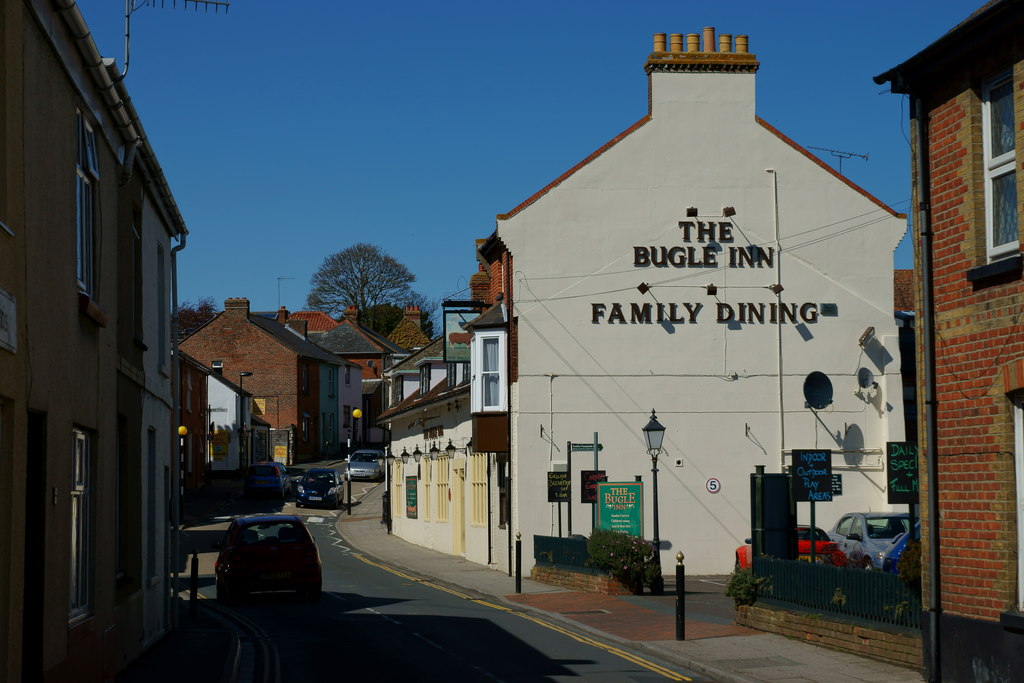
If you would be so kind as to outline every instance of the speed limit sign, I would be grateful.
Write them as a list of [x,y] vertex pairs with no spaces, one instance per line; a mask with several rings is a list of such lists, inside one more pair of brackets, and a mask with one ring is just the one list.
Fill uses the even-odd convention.
[[720,481],[714,478],[709,478],[706,483],[706,488],[709,493],[715,494],[719,493],[721,489]]

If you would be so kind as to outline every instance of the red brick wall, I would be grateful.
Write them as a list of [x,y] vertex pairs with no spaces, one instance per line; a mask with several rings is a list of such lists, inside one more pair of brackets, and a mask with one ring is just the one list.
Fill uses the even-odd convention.
[[597,593],[608,595],[626,595],[632,592],[620,582],[611,576],[571,571],[548,566],[535,565],[531,570],[530,578],[541,583],[558,586],[577,591]]
[[264,402],[264,414],[260,416],[275,428],[298,424],[296,397],[298,385],[297,355],[283,346],[254,324],[248,321],[243,309],[228,308],[226,301],[225,310],[201,329],[181,342],[181,349],[208,367],[216,360],[223,362],[223,377],[238,385],[241,371],[251,371],[253,375],[244,379],[243,388],[252,394],[255,400]]
[[[1024,358],[1024,338],[1019,327],[1024,291],[1020,279],[976,285],[965,278],[970,269],[985,265],[985,213],[980,85],[999,65],[977,65],[976,75],[951,75],[944,91],[928,105],[930,117],[928,147],[933,246],[937,401],[939,527],[943,610],[948,614],[995,621],[1015,602],[1017,564],[1013,416],[1009,393],[1024,386],[1006,386],[1003,369]],[[1024,161],[1024,68],[1016,67],[1017,162]],[[922,504],[929,491],[922,443]],[[1024,196],[1023,166],[1018,166],[1018,204]],[[919,395],[920,433],[925,435],[923,390]],[[933,520],[924,519],[925,556],[927,560],[927,527]],[[920,236],[915,229],[915,252],[920,255]],[[930,594],[926,569],[923,596]],[[923,358],[919,335],[918,360]],[[915,206],[920,199],[915,187]]]

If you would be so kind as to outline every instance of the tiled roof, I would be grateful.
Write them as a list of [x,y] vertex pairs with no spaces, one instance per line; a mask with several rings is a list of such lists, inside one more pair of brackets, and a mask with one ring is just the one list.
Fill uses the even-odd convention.
[[915,294],[914,271],[907,269],[897,269],[894,273],[894,309],[898,311],[915,311],[915,306],[914,296]]
[[299,311],[291,314],[288,318],[296,318],[306,320],[308,333],[326,332],[337,327],[340,323],[327,314],[321,311]]
[[419,372],[415,364],[424,357],[439,356],[443,353],[443,337],[437,337],[437,338],[419,350],[415,352],[391,368],[388,372],[401,372],[412,371]]
[[468,383],[459,385],[449,391],[447,384],[447,379],[443,379],[425,394],[420,394],[418,388],[396,406],[384,411],[379,415],[378,420],[392,418],[412,409],[416,409],[435,402],[444,401],[457,396],[461,396],[469,393],[470,387]]
[[388,336],[389,340],[405,349],[410,349],[422,346],[429,343],[430,339],[422,330],[419,325],[407,319],[403,319]]

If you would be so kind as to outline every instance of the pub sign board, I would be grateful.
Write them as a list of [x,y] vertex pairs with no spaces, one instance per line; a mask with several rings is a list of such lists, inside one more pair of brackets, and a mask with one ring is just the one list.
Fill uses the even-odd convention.
[[918,448],[916,443],[910,442],[887,442],[886,449],[887,471],[887,483],[888,503],[893,504],[915,504],[919,502],[918,460]]
[[406,476],[405,486],[406,490],[406,516],[410,519],[416,519],[418,515],[418,501],[417,478],[414,474],[411,476]]
[[792,487],[794,500],[798,501],[823,502],[831,501],[833,495],[831,449],[792,449]]
[[639,537],[643,537],[643,482],[597,482],[597,528],[615,530]]
[[563,471],[561,472],[547,472],[547,486],[548,494],[547,498],[548,502],[569,502],[571,499],[571,480],[568,472]]
[[597,483],[606,479],[606,472],[603,470],[583,470],[581,473],[581,503],[597,503]]

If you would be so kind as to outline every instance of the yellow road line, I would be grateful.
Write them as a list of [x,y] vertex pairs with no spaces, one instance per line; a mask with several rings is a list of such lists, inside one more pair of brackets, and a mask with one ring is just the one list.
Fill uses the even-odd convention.
[[587,637],[528,614],[500,605],[472,597],[439,584],[412,576],[388,566],[372,561],[356,552],[352,554],[365,563],[406,579],[446,592],[457,597],[469,600],[483,606],[491,608],[515,615],[567,636],[583,644],[597,648],[636,664],[671,680],[678,681],[693,681],[691,679],[640,657],[635,654]]

